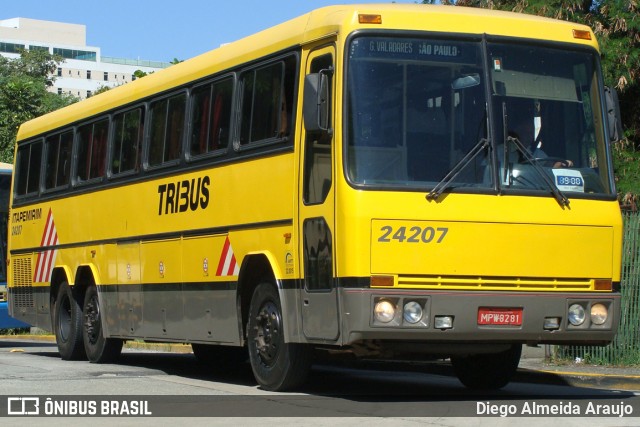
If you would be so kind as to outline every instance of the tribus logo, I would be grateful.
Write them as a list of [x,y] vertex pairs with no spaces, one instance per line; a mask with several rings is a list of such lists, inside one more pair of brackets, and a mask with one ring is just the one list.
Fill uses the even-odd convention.
[[189,210],[194,211],[200,209],[206,209],[209,202],[209,190],[210,180],[209,175],[195,179],[185,180],[158,185],[159,202],[158,215],[163,215],[185,212]]

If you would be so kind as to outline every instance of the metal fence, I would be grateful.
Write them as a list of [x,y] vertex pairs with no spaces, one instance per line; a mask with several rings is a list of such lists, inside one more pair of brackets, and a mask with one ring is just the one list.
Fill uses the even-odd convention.
[[589,363],[616,365],[640,364],[640,212],[624,213],[624,230],[622,272],[622,305],[621,318],[617,335],[612,343],[604,347],[592,346],[559,346],[554,348],[553,354],[559,358],[579,358]]

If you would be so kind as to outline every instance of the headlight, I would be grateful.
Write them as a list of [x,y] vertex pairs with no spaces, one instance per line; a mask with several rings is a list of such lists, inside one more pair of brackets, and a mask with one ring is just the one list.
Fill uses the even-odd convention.
[[395,306],[390,302],[386,300],[381,300],[375,304],[374,311],[375,319],[382,323],[388,323],[395,318]]
[[405,321],[409,323],[414,324],[420,321],[423,315],[423,311],[422,307],[418,302],[414,301],[409,301],[404,305],[403,316]]
[[592,304],[590,312],[591,322],[596,325],[603,325],[606,321],[608,316],[608,312],[607,307],[601,303],[597,303],[593,305]]
[[568,319],[571,324],[575,326],[578,326],[584,323],[586,315],[585,316],[585,311],[582,305],[578,304],[572,304],[569,308],[568,315]]

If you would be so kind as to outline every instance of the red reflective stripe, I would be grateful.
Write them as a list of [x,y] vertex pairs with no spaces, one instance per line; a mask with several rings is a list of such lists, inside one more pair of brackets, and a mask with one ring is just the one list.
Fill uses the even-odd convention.
[[223,275],[223,272],[226,261],[230,247],[230,241],[228,237],[227,237],[225,241],[219,262],[216,273],[216,276],[220,276]]

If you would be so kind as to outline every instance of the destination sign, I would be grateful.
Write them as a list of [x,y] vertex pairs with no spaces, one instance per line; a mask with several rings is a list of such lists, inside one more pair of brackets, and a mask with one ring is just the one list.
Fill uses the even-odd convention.
[[471,42],[465,42],[445,40],[438,40],[379,37],[363,37],[355,39],[352,43],[350,53],[350,58],[385,57],[392,59],[403,59],[424,60],[475,64],[480,62],[480,49],[478,44]]

